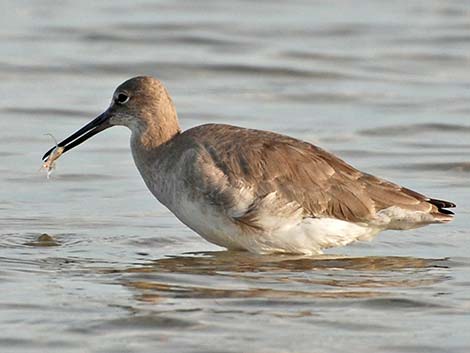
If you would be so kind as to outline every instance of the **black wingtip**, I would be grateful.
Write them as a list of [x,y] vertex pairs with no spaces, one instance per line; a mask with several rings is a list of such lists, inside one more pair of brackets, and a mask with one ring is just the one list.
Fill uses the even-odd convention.
[[438,207],[439,208],[455,208],[456,206],[454,203],[447,201],[435,199],[429,199],[428,202]]
[[438,211],[441,213],[449,215],[454,215],[454,212],[451,211],[443,208],[438,208]]
[[454,203],[447,201],[435,199],[429,199],[428,202],[436,206],[437,207],[439,212],[445,214],[450,215],[454,215],[454,212],[446,209],[449,208],[454,208],[457,206]]

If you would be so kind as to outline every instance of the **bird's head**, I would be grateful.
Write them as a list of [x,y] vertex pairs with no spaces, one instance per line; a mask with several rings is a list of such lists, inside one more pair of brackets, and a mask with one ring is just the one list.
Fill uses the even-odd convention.
[[[113,126],[127,126],[144,146],[153,147],[166,141],[180,131],[175,108],[166,89],[160,81],[152,77],[146,76],[137,76],[126,81],[117,87],[113,95],[111,103],[107,110],[77,131],[59,143],[57,147],[62,147],[65,152],[77,146],[103,130]],[[47,159],[54,149],[52,147],[43,157],[43,161]]]

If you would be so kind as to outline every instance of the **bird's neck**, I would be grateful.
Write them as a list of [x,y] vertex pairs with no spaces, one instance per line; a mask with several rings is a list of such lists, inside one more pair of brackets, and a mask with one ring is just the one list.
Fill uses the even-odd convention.
[[143,110],[143,115],[147,117],[145,124],[135,131],[137,141],[144,150],[152,150],[167,143],[181,132],[175,107],[168,93],[163,89],[158,98],[154,103],[154,105],[149,105],[147,112]]
[[165,179],[167,169],[171,166],[171,162],[168,157],[171,157],[171,150],[181,132],[175,115],[172,123],[150,126],[141,131],[133,131],[131,137],[131,150],[135,164],[147,186],[157,199],[161,202],[166,205],[166,198],[170,193],[165,191],[168,187],[168,180]]
[[155,105],[147,107],[148,111],[142,111],[142,117],[148,117],[143,124],[132,129],[131,142],[131,148],[134,160],[136,165],[147,185],[156,197],[160,199],[158,181],[160,176],[164,174],[165,164],[160,163],[168,158],[168,152],[171,148],[175,139],[181,132],[175,108],[171,99],[165,90],[154,103]]
[[171,145],[172,140],[181,133],[176,112],[173,105],[169,99],[169,104],[164,104],[158,111],[158,119],[150,119],[144,124],[132,130],[131,141],[131,147],[133,155],[139,170],[153,164],[159,158],[165,154],[164,151],[168,145]]
[[136,136],[134,136],[141,149],[150,151],[155,149],[162,145],[166,144],[170,141],[181,132],[181,131],[176,114],[170,117],[166,117],[163,119],[159,119],[158,122],[153,123],[153,122],[148,123],[146,127],[141,131],[138,132]]

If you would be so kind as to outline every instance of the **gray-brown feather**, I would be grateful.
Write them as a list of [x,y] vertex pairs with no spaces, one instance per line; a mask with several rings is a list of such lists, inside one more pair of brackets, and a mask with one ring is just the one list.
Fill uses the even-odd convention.
[[208,201],[235,212],[240,202],[241,189],[248,187],[254,198],[241,214],[234,216],[241,224],[257,229],[257,214],[261,209],[263,199],[275,192],[277,207],[288,205],[293,213],[300,207],[303,217],[330,217],[352,222],[370,222],[380,210],[395,206],[405,209],[441,215],[440,208],[434,204],[425,196],[387,181],[359,171],[335,156],[311,144],[286,136],[266,131],[247,129],[223,124],[207,124],[188,130],[175,138],[175,142],[179,139],[186,139],[184,145],[196,149],[198,157],[193,162],[197,180],[191,181],[197,193],[202,193]]

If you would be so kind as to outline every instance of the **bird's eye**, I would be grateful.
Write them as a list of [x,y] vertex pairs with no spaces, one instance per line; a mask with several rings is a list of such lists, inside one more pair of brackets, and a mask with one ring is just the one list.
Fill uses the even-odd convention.
[[116,98],[115,101],[117,104],[124,104],[128,102],[130,98],[129,96],[123,93],[119,93]]

